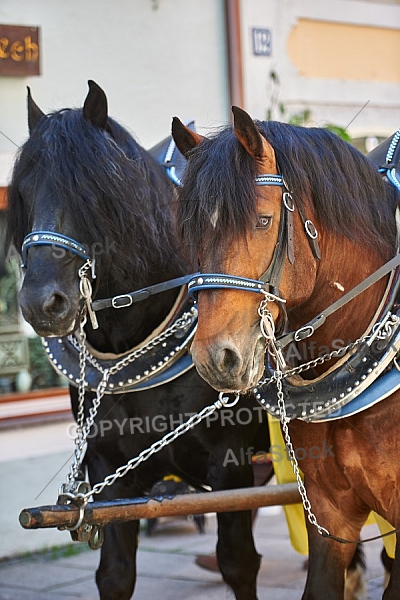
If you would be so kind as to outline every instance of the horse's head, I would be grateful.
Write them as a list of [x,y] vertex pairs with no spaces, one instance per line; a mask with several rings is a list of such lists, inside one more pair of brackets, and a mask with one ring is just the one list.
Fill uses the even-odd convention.
[[[211,276],[201,276],[193,282],[192,289],[197,290],[199,315],[198,329],[191,350],[194,362],[201,376],[216,389],[224,391],[245,390],[254,387],[264,372],[265,335],[271,327],[283,328],[288,309],[306,301],[314,289],[317,263],[310,240],[317,233],[312,222],[307,222],[308,236],[304,231],[304,215],[300,214],[290,193],[290,184],[280,174],[273,147],[246,112],[234,107],[234,124],[211,138],[202,138],[192,132],[175,117],[172,130],[175,142],[188,161],[180,196],[179,219],[182,232],[187,244],[193,244],[196,250],[201,272]],[[263,332],[260,326],[259,306],[263,300],[270,320]],[[310,208],[306,219],[314,218]],[[225,277],[214,277],[210,274],[225,274]],[[247,283],[243,278],[256,281]]]
[[[22,148],[14,168],[13,177],[9,188],[8,237],[22,253],[25,275],[19,299],[23,315],[40,336],[63,336],[73,331],[76,326],[82,306],[78,271],[91,256],[87,239],[78,239],[77,222],[80,218],[74,209],[76,191],[82,172],[80,157],[83,151],[75,141],[71,133],[76,125],[82,129],[95,130],[101,135],[106,135],[107,121],[107,100],[103,91],[93,82],[89,82],[89,91],[82,110],[66,110],[45,115],[34,102],[28,88],[28,119],[30,136]],[[64,155],[59,151],[64,147]],[[89,170],[88,162],[84,168]]]

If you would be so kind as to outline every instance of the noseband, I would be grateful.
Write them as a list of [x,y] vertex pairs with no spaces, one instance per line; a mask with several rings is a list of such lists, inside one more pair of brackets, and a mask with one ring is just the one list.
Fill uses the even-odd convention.
[[49,231],[33,231],[24,238],[21,251],[22,261],[22,268],[26,268],[27,265],[28,251],[32,246],[50,246],[54,248],[60,248],[75,254],[84,260],[91,260],[91,258],[85,247],[77,241],[62,234],[56,233]]

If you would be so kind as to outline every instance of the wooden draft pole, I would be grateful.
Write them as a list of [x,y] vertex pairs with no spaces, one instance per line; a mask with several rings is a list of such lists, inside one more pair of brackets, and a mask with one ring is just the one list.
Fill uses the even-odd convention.
[[[215,492],[197,493],[151,498],[122,499],[109,501],[89,502],[85,508],[82,524],[103,526],[111,522],[125,522],[144,518],[148,519],[166,516],[173,516],[193,514],[202,514],[210,512],[226,512],[246,510],[267,506],[294,504],[301,502],[300,495],[296,483],[256,487]],[[66,505],[54,505],[23,509],[18,520],[24,529],[54,528],[72,528],[77,522],[80,515],[79,508],[73,504]]]

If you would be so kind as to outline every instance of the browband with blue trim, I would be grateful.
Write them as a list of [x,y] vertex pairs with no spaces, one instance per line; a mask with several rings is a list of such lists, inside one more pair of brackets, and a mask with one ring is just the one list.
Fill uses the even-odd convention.
[[[282,175],[276,174],[262,174],[255,177],[255,181],[256,185],[261,186],[269,185],[278,186],[285,186]],[[181,188],[182,184],[176,173],[175,165],[168,166],[167,160],[166,159],[166,169],[168,175],[175,185]]]
[[283,186],[284,184],[283,178],[282,175],[262,174],[263,175],[258,175],[255,179],[255,183],[260,186],[269,185]]

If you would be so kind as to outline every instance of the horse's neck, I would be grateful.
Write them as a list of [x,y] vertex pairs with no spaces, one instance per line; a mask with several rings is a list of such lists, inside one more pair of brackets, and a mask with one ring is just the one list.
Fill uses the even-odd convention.
[[[328,247],[321,247],[322,255],[321,262],[318,268],[316,283],[313,293],[307,302],[301,307],[292,311],[290,318],[290,328],[295,329],[305,324],[348,292],[382,265],[385,261],[375,255],[367,248],[362,248],[346,240],[333,240]],[[326,323],[317,330],[304,347],[304,351],[307,355],[307,359],[321,355],[334,347],[343,346],[357,339],[363,335],[371,323],[375,315],[385,291],[388,277],[384,277],[350,302],[328,317]],[[319,371],[324,372],[326,368],[323,364]]]
[[[172,309],[179,293],[179,289],[175,289],[152,296],[145,300],[133,304],[129,307],[120,309],[109,308],[96,312],[99,327],[96,331],[87,325],[87,338],[91,345],[98,350],[104,352],[122,353],[140,344],[159,328]],[[96,293],[96,298],[106,298],[130,292],[138,288],[131,282],[127,281],[123,290],[120,286],[106,285]],[[164,273],[155,281],[151,281],[140,287],[146,287],[160,281],[167,280],[180,275],[182,273]]]

